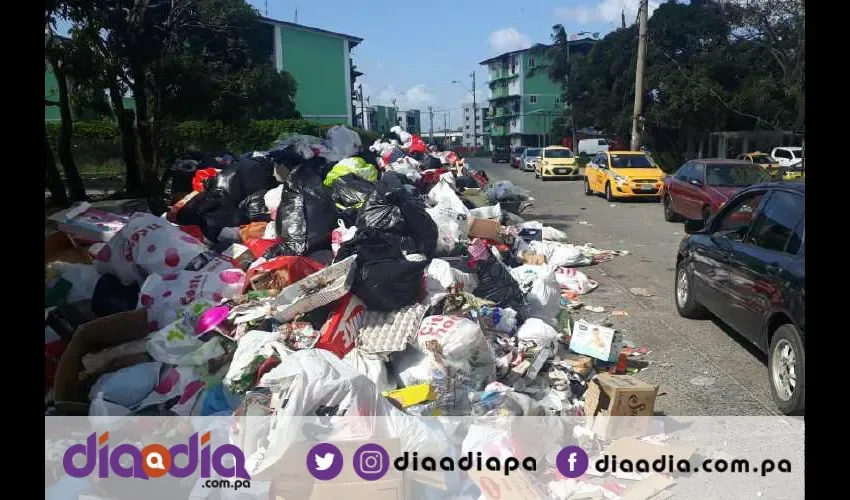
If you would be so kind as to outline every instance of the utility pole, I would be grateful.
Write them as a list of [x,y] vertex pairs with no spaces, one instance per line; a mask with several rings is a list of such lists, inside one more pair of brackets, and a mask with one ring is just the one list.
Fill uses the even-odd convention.
[[433,106],[428,106],[429,118],[429,141],[432,145],[433,143],[433,114],[434,116],[433,110]]
[[[571,84],[572,86],[571,75],[570,50],[568,33],[565,32],[566,42],[567,45],[566,50],[567,74],[567,82],[566,101],[569,101],[569,95],[572,93]],[[577,154],[576,133],[575,128],[574,109],[571,102],[568,102],[569,113],[570,117],[570,126],[572,142],[571,147],[573,154]]]
[[448,112],[444,112],[444,146],[447,145],[448,141],[448,130],[447,126],[448,120]]
[[632,123],[631,150],[636,151],[640,148],[640,143],[641,125],[640,120],[643,106],[644,88],[644,75],[647,41],[648,7],[648,0],[642,0],[640,5],[639,18],[639,34],[635,89],[635,96]]
[[472,84],[473,115],[473,150],[476,151],[478,146],[477,137],[478,139],[477,126],[477,119],[478,113],[476,101],[476,84],[475,73],[474,70],[471,74]]

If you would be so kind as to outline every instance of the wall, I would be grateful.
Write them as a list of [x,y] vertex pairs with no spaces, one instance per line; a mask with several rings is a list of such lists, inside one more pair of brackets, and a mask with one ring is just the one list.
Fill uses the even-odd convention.
[[296,108],[305,119],[322,123],[349,123],[350,98],[346,91],[346,63],[349,55],[344,53],[344,39],[292,28],[287,26],[279,25],[282,54],[283,69],[289,72],[298,83],[296,98]]
[[[45,65],[45,98],[54,101],[58,101],[58,85],[55,77],[49,65]],[[48,122],[61,120],[60,111],[58,106],[45,106],[45,121]]]
[[[545,70],[541,68],[532,76],[528,76],[529,65],[529,58],[525,57],[526,73],[523,82],[522,108],[523,112],[523,134],[545,134],[549,132],[552,120],[559,115],[563,109],[563,104],[560,103],[561,95],[561,87],[550,80]],[[536,102],[531,103],[533,95]],[[538,65],[541,61],[535,61]]]

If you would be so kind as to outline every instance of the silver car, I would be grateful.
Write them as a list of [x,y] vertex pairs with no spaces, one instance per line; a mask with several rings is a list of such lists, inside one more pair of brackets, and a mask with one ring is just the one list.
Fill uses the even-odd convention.
[[527,148],[524,152],[520,159],[520,169],[523,171],[529,171],[534,172],[535,170],[536,162],[541,160],[542,154],[542,148]]

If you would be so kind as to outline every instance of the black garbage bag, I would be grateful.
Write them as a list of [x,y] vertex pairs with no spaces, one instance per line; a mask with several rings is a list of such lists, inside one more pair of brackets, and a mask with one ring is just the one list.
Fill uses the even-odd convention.
[[378,158],[376,153],[368,149],[360,152],[353,156],[362,158],[367,163],[377,167],[378,163]]
[[135,282],[129,285],[124,285],[117,276],[110,274],[103,274],[97,282],[94,291],[91,301],[91,311],[99,317],[103,317],[121,312],[136,310],[140,293],[140,285]]
[[274,163],[267,158],[259,157],[237,161],[227,166],[216,176],[210,186],[211,190],[221,192],[236,207],[250,194],[262,190],[267,190],[276,187],[278,183],[274,176]]
[[442,161],[438,158],[434,156],[429,155],[422,167],[423,170],[436,169],[442,168]]
[[318,250],[330,248],[330,234],[336,224],[337,211],[332,197],[322,184],[322,177],[309,165],[302,164],[292,171],[289,180],[284,186],[275,222],[276,233],[281,241],[279,255],[304,255]]
[[385,175],[381,179],[357,219],[358,230],[369,228],[385,231],[400,237],[406,237],[402,248],[409,253],[421,253],[430,258],[435,254],[438,236],[438,230],[433,220],[426,212],[424,203],[417,199],[411,186],[402,184],[398,176]]
[[518,283],[513,279],[508,268],[490,253],[486,260],[478,263],[477,269],[478,281],[478,287],[472,292],[475,296],[492,301],[499,307],[505,308],[510,307],[518,311],[524,310],[525,304],[524,295]]
[[250,222],[248,215],[241,209],[230,202],[229,198],[219,191],[204,191],[193,197],[176,215],[176,222],[180,225],[192,225],[199,226],[205,237],[214,242],[217,241],[223,228],[232,227],[239,227]]
[[218,241],[223,229],[228,228],[236,228],[248,224],[250,221],[247,215],[240,208],[227,204],[223,204],[218,207],[204,214],[199,225],[205,237],[214,242]]
[[367,228],[362,231],[359,230],[353,239],[342,246],[336,258],[339,261],[355,253],[357,254],[357,273],[351,291],[365,303],[369,310],[384,311],[393,311],[414,304],[418,299],[422,290],[422,275],[430,261],[426,260],[413,262],[406,259],[402,253],[400,237],[375,229]]
[[338,206],[348,208],[360,208],[366,202],[368,198],[375,189],[375,184],[355,174],[347,174],[334,181],[331,187],[333,199]]
[[271,221],[270,213],[265,203],[264,196],[268,190],[263,189],[259,191],[252,193],[241,202],[239,207],[245,214],[251,222],[267,222]]
[[472,188],[479,188],[481,187],[477,180],[472,177],[468,176],[458,176],[455,181],[457,188],[461,188],[465,189]]

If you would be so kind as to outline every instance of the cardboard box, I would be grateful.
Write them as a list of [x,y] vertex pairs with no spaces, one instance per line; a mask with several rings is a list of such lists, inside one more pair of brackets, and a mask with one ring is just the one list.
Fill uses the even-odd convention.
[[522,263],[529,265],[546,265],[546,256],[529,252],[524,252],[521,256]]
[[605,455],[616,455],[618,460],[629,460],[633,462],[640,460],[645,460],[651,463],[655,460],[672,455],[674,462],[681,460],[689,460],[697,452],[695,447],[684,445],[661,445],[655,444],[630,437],[618,439],[611,443],[605,451]]
[[570,351],[604,361],[611,362],[616,362],[623,347],[623,337],[621,333],[613,329],[590,323],[584,320],[579,320],[574,324],[569,347]]
[[388,453],[391,461],[401,455],[400,439],[359,439],[330,442],[342,452],[344,465],[341,472],[334,480],[321,482],[312,478],[304,465],[304,458],[317,442],[300,442],[291,447],[271,471],[265,471],[255,480],[273,480],[274,497],[278,500],[339,500],[343,498],[357,500],[403,500],[405,491],[403,474],[391,465],[383,479],[375,481],[365,481],[356,474],[352,465],[355,452],[362,444],[373,443],[382,446]]
[[143,309],[119,313],[93,320],[80,326],[74,334],[61,358],[57,367],[54,384],[54,397],[56,402],[70,402],[87,403],[87,395],[80,391],[79,375],[83,370],[82,358],[87,354],[99,351],[126,342],[138,340],[148,335],[149,329],[146,310]]
[[629,375],[614,375],[603,373],[598,375],[589,383],[585,398],[585,408],[589,417],[594,417],[592,430],[603,439],[608,440],[629,436],[644,436],[649,431],[658,387],[643,382]]
[[92,264],[92,258],[84,248],[80,247],[65,233],[57,231],[45,236],[45,264],[56,262],[64,262],[86,264]]
[[468,233],[471,238],[479,238],[496,241],[501,241],[501,227],[499,222],[494,220],[471,217],[469,217],[469,228]]

